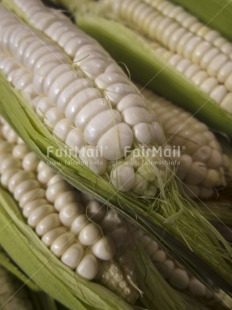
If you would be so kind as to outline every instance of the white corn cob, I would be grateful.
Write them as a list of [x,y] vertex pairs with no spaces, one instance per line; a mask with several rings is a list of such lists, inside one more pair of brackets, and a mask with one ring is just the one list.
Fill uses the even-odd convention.
[[[23,214],[27,219],[28,224],[32,227],[45,244],[64,264],[74,270],[85,279],[91,280],[96,278],[107,287],[119,294],[120,296],[129,302],[134,303],[138,296],[138,292],[130,285],[137,282],[133,269],[133,264],[131,260],[129,266],[116,261],[117,257],[113,240],[101,227],[101,221],[103,221],[106,213],[106,208],[97,201],[93,199],[83,200],[81,194],[75,190],[49,167],[44,163],[38,160],[35,154],[29,150],[23,142],[17,143],[19,139],[14,139],[14,143],[10,143],[6,134],[13,131],[5,121],[1,117],[1,122],[6,130],[1,130],[0,147],[0,168],[1,184],[5,187],[12,193],[22,209]],[[111,271],[117,269],[117,273],[114,276]],[[96,217],[94,211],[98,210],[98,214]]]
[[[39,7],[37,11],[30,9],[31,1],[23,1],[22,10],[38,28],[44,30],[51,40],[42,33],[35,32],[31,27],[25,25],[10,12],[1,6],[0,13],[1,18],[0,27],[0,32],[4,33],[8,24],[12,25],[11,32],[7,31],[1,43],[1,53],[0,68],[10,82],[25,94],[27,99],[31,94],[31,105],[38,114],[57,136],[79,155],[81,160],[96,173],[103,175],[108,174],[114,186],[122,191],[134,190],[137,194],[154,197],[160,185],[157,179],[157,174],[162,174],[162,182],[165,183],[170,174],[168,165],[164,165],[161,170],[153,168],[150,163],[161,159],[153,155],[149,158],[140,152],[140,159],[145,157],[145,164],[133,165],[120,163],[121,158],[126,160],[132,148],[139,151],[143,145],[151,149],[155,145],[163,145],[165,141],[162,129],[155,119],[154,115],[150,113],[143,98],[136,87],[129,80],[123,72],[103,49],[93,40],[80,31],[65,17],[59,18],[53,11],[49,12],[39,1],[35,1]],[[72,36],[73,47],[69,51],[67,41]],[[31,76],[31,83],[23,83],[29,75]],[[46,12],[46,18],[43,23],[40,17]],[[39,20],[36,24],[37,16]],[[17,80],[19,75],[21,80]],[[57,42],[60,46],[53,42]]]
[[163,127],[168,142],[172,145],[181,147],[181,153],[177,160],[179,164],[177,167],[177,176],[183,184],[184,188],[189,195],[193,197],[208,198],[213,195],[214,188],[227,185],[225,177],[229,164],[227,156],[223,153],[220,145],[213,133],[209,130],[207,126],[196,119],[191,114],[176,106],[162,97],[156,95],[151,91],[147,89],[142,89],[142,93],[148,101],[152,110],[154,111]]
[[24,284],[19,281],[12,275],[6,270],[4,268],[0,266],[0,308],[6,310],[31,310],[34,308],[30,299],[29,298],[27,290]]
[[145,2],[153,7],[164,15],[174,19],[184,28],[197,35],[210,43],[214,46],[218,48],[225,54],[232,58],[232,44],[219,33],[218,31],[210,29],[209,27],[201,22],[182,7],[178,5],[172,3],[166,0],[143,0]]
[[216,31],[209,29],[188,13],[181,7],[164,0],[160,1],[141,0],[121,0],[117,1],[107,0],[102,0],[102,7],[108,9],[103,12],[109,12],[109,16],[118,18],[132,28],[137,30],[146,37],[148,42],[150,42],[156,52],[160,54],[167,62],[173,66],[186,77],[198,86],[224,108],[232,114],[232,45],[228,40],[224,38]]
[[[116,252],[119,256],[118,260],[125,263],[122,265],[130,267],[130,262],[127,261],[128,257],[124,257],[119,254],[125,252],[126,249],[133,247],[133,239],[137,240],[138,243],[142,245],[150,257],[156,267],[162,275],[175,289],[187,292],[196,297],[209,299],[213,298],[213,293],[202,283],[195,277],[185,270],[183,266],[170,256],[167,251],[162,248],[157,242],[142,231],[129,224],[114,210],[108,210],[106,215],[100,222],[104,232],[114,240],[116,247]],[[98,210],[96,209],[91,212],[97,216]],[[90,197],[86,197],[87,201],[93,199]],[[133,270],[130,271],[133,280]],[[129,274],[128,270],[126,274]]]

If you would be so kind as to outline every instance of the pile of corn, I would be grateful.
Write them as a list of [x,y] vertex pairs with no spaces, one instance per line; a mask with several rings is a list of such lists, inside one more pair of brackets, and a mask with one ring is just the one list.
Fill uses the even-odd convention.
[[[0,227],[0,246],[12,260],[11,265],[4,260],[6,268],[25,283],[32,281],[31,289],[47,293],[30,293],[33,302],[39,297],[47,296],[41,307],[57,309],[52,297],[69,309],[150,309],[230,309],[232,290],[232,247],[207,219],[225,225],[231,222],[229,212],[225,222],[221,213],[207,207],[208,199],[217,199],[221,192],[231,187],[231,145],[217,136],[218,132],[229,140],[232,136],[230,125],[232,108],[232,44],[218,32],[203,25],[198,19],[179,6],[165,0],[87,1],[53,1],[68,7],[76,18],[77,26],[58,9],[46,6],[39,0],[3,0],[0,4]],[[32,303],[18,286],[13,291],[6,279],[7,271],[0,269],[3,291],[0,290],[0,304],[14,310],[16,303],[24,309],[35,309]],[[112,56],[119,62],[123,62],[131,76],[127,75]],[[196,203],[203,200],[204,213]],[[182,105],[185,100],[186,110],[174,104]]]

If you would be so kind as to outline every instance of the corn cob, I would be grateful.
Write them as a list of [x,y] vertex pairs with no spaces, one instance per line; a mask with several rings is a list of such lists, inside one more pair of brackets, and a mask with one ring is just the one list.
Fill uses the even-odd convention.
[[144,2],[152,6],[156,10],[157,10],[165,16],[173,19],[186,29],[200,37],[219,49],[230,58],[232,57],[232,46],[231,42],[226,39],[217,31],[211,28],[204,24],[200,21],[196,17],[192,15],[182,7],[165,0],[156,1],[148,0],[144,0]]
[[[193,113],[199,118],[215,130],[223,132],[227,134],[231,137],[232,133],[230,129],[231,115],[211,98],[208,93],[204,92],[187,79],[184,75],[178,73],[176,69],[171,66],[163,56],[169,57],[171,52],[165,52],[165,47],[160,45],[157,41],[153,44],[149,44],[150,40],[141,35],[141,32],[132,30],[129,23],[126,19],[120,18],[113,13],[112,6],[120,7],[120,1],[118,4],[105,1],[101,1],[96,4],[91,1],[87,4],[80,3],[78,0],[71,3],[67,0],[57,1],[68,7],[75,16],[77,25],[89,34],[94,37],[120,62],[125,64],[133,79],[142,84],[145,84],[158,93]],[[135,18],[133,24],[139,14],[137,21],[141,20],[143,16],[139,10],[148,4],[141,1],[140,5],[140,9],[137,9]],[[223,85],[219,85],[213,94],[215,98],[219,98],[223,92]],[[180,62],[181,71],[191,62],[187,59]],[[189,75],[196,73],[196,64],[189,66]],[[150,5],[143,13],[146,14],[153,9]],[[151,13],[148,17],[147,21],[157,16]],[[136,3],[132,2],[132,11],[136,9]],[[159,53],[154,53],[152,45],[156,47]],[[179,54],[174,60],[180,60]],[[167,93],[166,84],[170,85]],[[132,27],[137,30],[137,25]],[[211,82],[216,79],[212,77]],[[119,48],[123,45],[123,49]],[[225,99],[225,101],[225,107],[227,104]],[[90,12],[92,14],[85,14]],[[220,115],[220,122],[218,120]],[[230,96],[228,95],[228,101]]]
[[[41,42],[43,37],[45,41],[49,40],[41,34],[39,37],[19,21],[14,15],[2,8],[2,14],[4,14],[2,30],[5,33],[4,20],[15,22],[15,27],[4,39],[9,41],[3,49],[9,52],[3,56],[0,67],[10,82],[28,96],[27,88],[31,93],[31,104],[38,114],[57,136],[76,152],[80,155],[81,160],[95,172],[101,175],[108,173],[113,184],[121,191],[128,191],[136,187],[137,175],[141,170],[145,178],[144,195],[155,195],[158,184],[151,184],[156,178],[153,172],[153,176],[147,175],[144,166],[136,167],[116,163],[128,154],[132,148],[136,148],[136,143],[152,145],[154,143],[163,144],[165,140],[160,125],[156,122],[153,114],[149,114],[145,103],[138,91],[130,82],[109,56],[99,48],[95,48],[96,43],[91,39],[87,42],[81,38],[75,37],[74,45],[81,44],[70,51],[57,33],[55,38],[53,29],[58,23],[56,14],[51,14],[49,24],[45,23],[46,28],[45,33],[60,44],[65,50],[68,56],[63,53],[61,49],[51,42],[45,46]],[[61,28],[66,27],[66,40],[73,33],[80,36],[79,31],[68,21],[63,18],[59,21]],[[96,57],[95,51],[92,56],[88,56],[89,48],[94,48],[102,56],[94,60],[96,65],[92,65],[92,57]],[[164,179],[168,178],[169,172],[164,165]],[[44,8],[42,7],[36,16],[43,13]],[[33,22],[33,16],[29,9],[28,13]],[[22,39],[15,34],[21,31]],[[16,35],[17,39],[12,44],[10,43]],[[21,60],[25,65],[24,67],[20,65]],[[93,80],[97,86],[93,88]],[[12,69],[8,72],[9,64]],[[55,52],[57,57],[50,53]],[[50,63],[51,56],[54,62]],[[75,65],[70,65],[72,60]],[[104,59],[104,64],[100,65]],[[78,71],[73,68],[77,67]]]
[[[27,218],[28,223],[42,240],[61,261],[84,278],[90,280],[97,277],[113,290],[119,290],[119,294],[125,298],[129,302],[134,303],[138,296],[126,279],[127,272],[122,273],[120,264],[116,263],[112,259],[114,255],[114,244],[111,238],[101,231],[101,227],[94,222],[91,210],[96,207],[98,211],[97,219],[104,221],[106,210],[96,200],[92,199],[88,202],[86,206],[81,204],[80,195],[59,176],[55,174],[53,170],[43,162],[39,161],[34,153],[29,151],[25,144],[11,144],[2,140],[0,144],[1,156],[0,172],[2,185],[8,188],[18,202],[23,211],[23,215]],[[136,280],[134,274],[130,267],[127,269],[131,283]],[[5,129],[2,132],[4,139],[8,140]],[[101,268],[99,260],[110,261],[106,265],[103,261]],[[7,128],[8,124],[2,119],[3,127]],[[110,269],[118,272],[112,275]],[[46,190],[43,189],[42,184],[46,186]],[[99,273],[99,269],[104,271]],[[38,178],[39,182],[35,179]]]
[[[128,227],[124,220],[113,210],[109,210],[91,197],[84,194],[79,195],[48,166],[44,163],[40,161],[36,157],[17,136],[4,119],[1,119],[2,127],[2,140],[0,144],[1,156],[2,164],[0,165],[1,181],[3,185],[9,188],[9,191],[13,192],[15,199],[18,200],[18,193],[26,182],[31,184],[30,188],[25,189],[21,194],[19,204],[23,211],[23,215],[27,218],[28,224],[33,227],[40,238],[63,263],[69,267],[76,270],[79,274],[89,280],[98,273],[97,277],[98,281],[113,290],[130,303],[134,303],[138,296],[137,292],[130,286],[130,282],[135,284],[135,275],[131,257],[126,254],[128,248],[132,248]],[[132,228],[136,239],[141,243],[165,278],[169,280],[172,286],[177,289],[188,291],[195,296],[202,298],[205,297],[211,299],[213,296],[207,288],[196,279],[187,273],[184,268],[170,258],[165,251],[160,248],[156,242],[139,230]],[[112,257],[112,240],[109,244],[110,237],[115,242],[116,248],[116,261],[110,260],[107,262],[99,265],[99,269],[95,266],[97,260],[89,259],[91,254],[84,252],[83,247],[89,246],[85,243],[81,244],[82,239],[80,238],[81,232],[78,231],[79,235],[79,241],[74,242],[73,237],[66,227],[71,227],[70,231],[77,234],[76,225],[69,225],[76,222],[75,213],[80,210],[80,201],[86,208],[86,216],[92,221],[96,221],[102,228],[104,235],[108,235],[108,240],[104,237],[105,244],[102,243],[97,252],[93,251],[96,244],[92,246],[92,251],[98,259],[106,260]],[[45,195],[43,189],[33,188],[33,173],[46,188]],[[50,213],[55,210],[59,212],[60,222],[54,217],[55,213]],[[51,190],[52,186],[60,184],[58,191]],[[80,268],[81,263],[85,260],[84,268]],[[86,217],[84,227],[88,226]],[[14,142],[9,142],[14,135]],[[54,210],[49,209],[54,203]],[[94,230],[90,231],[92,237],[94,234]],[[46,198],[51,203],[46,204]],[[73,207],[70,212],[69,206]],[[11,152],[13,156],[13,161],[11,158]],[[32,202],[28,197],[33,198]],[[19,161],[21,161],[21,170]],[[9,160],[11,164],[9,167]]]
[[[88,153],[92,153],[97,157],[97,149],[88,146],[84,146],[86,140],[80,132],[82,124],[78,123],[74,123],[80,128],[70,129],[73,125],[69,123],[70,119],[68,111],[65,115],[68,119],[62,118],[60,111],[62,111],[65,106],[61,105],[59,113],[54,104],[51,104],[47,98],[43,96],[37,96],[32,100],[32,104],[35,108],[37,112],[41,117],[45,117],[46,124],[53,128],[53,132],[60,138],[66,142],[66,144],[74,149],[77,147],[80,151],[80,158],[97,173],[101,174],[105,172],[108,164],[104,158],[95,158],[96,162],[88,158]],[[119,165],[112,170],[111,179],[114,185],[124,191],[129,191],[134,185],[134,190],[141,194],[150,195],[155,195],[157,189],[153,186],[149,186],[149,171],[147,171],[142,167],[138,167],[137,173],[134,173],[134,167],[128,165],[126,166]],[[98,103],[99,105],[100,113],[106,109],[99,98],[92,101],[83,108],[78,114],[76,118],[80,120],[84,118],[87,125],[84,130],[89,127],[88,122],[95,115]],[[43,26],[37,25],[38,29],[44,31],[54,39],[59,43],[59,38],[54,37],[54,27],[58,25],[54,15],[51,14],[50,19]],[[102,88],[107,86],[103,83],[106,78],[106,74],[101,74],[97,77],[95,77],[95,84]],[[86,48],[81,47],[78,53],[75,51],[69,52],[69,56],[75,59],[74,55],[75,53],[79,55],[80,59],[84,59],[84,54],[80,53],[81,49],[85,54],[90,47],[88,43]],[[58,108],[59,106],[59,98],[61,98],[62,104],[66,99],[66,97],[61,95],[66,92],[66,88],[73,91],[73,86],[68,84],[68,85],[60,94],[58,100]],[[31,17],[29,9],[28,14],[32,20],[32,24],[36,26],[36,15],[40,16],[42,8],[34,14]],[[14,81],[11,77],[10,71],[8,74],[8,80],[12,82],[15,87],[20,87],[20,81]],[[59,78],[60,82],[62,80],[67,76],[72,80],[74,76],[69,71],[63,75],[65,76]],[[50,95],[59,85],[55,80],[50,89]],[[136,124],[138,135],[143,136],[138,132],[143,130],[144,124]],[[72,35],[73,37],[73,30],[70,29],[66,34],[67,38]],[[60,40],[60,47],[65,48],[66,41]],[[145,137],[143,141],[149,144],[150,140]],[[126,96],[122,101],[127,104],[128,97]],[[65,22],[60,22],[60,27],[63,29]],[[42,91],[41,86],[42,85],[34,87],[40,91]],[[55,69],[54,71],[57,75],[57,69],[54,63],[53,65]],[[42,78],[36,76],[35,78],[37,82]],[[65,66],[60,65],[60,70],[65,69]],[[209,197],[212,193],[212,192],[204,194]],[[29,73],[25,70],[25,76],[28,76]],[[112,87],[116,87],[117,84],[112,83]],[[195,195],[197,194],[197,190],[193,190]],[[116,78],[120,77],[119,73],[117,73]],[[50,100],[55,100],[56,98],[51,97]],[[87,81],[84,77],[81,81]],[[101,151],[104,146],[100,145]],[[24,80],[24,76],[19,78]],[[32,76],[28,81],[28,82],[32,80]],[[24,86],[28,89],[28,84]],[[67,108],[70,103],[66,103]],[[158,142],[162,143],[161,138]],[[220,184],[217,180],[217,185],[221,185]],[[109,110],[105,113],[111,113]],[[46,26],[50,26],[46,30]],[[75,81],[75,85],[77,85],[77,81]],[[74,102],[70,105],[74,106]],[[124,81],[127,81],[124,76]],[[159,132],[161,129],[157,128]],[[131,159],[130,163],[134,161]],[[76,98],[74,97],[71,102]],[[3,67],[3,71],[6,72]]]
[[[180,0],[178,0],[174,3],[180,5],[188,11],[192,13],[208,26],[213,29],[215,29],[222,34],[231,41],[232,36],[230,30],[231,24],[231,20],[230,16],[232,7],[230,2],[224,1],[206,1],[203,3],[200,1],[196,0],[193,1],[191,0],[187,2]],[[210,4],[210,10],[208,9]]]
[[[2,139],[0,146],[2,165],[0,165],[1,181],[3,185],[9,188],[9,191],[13,192],[16,199],[18,198],[17,193],[25,182],[24,178],[30,178],[29,173],[37,174],[38,181],[46,187],[46,194],[43,193],[43,189],[33,188],[32,183],[32,179],[25,181],[31,183],[32,187],[23,193],[19,202],[20,206],[23,211],[23,215],[28,219],[28,224],[34,228],[36,232],[42,240],[62,262],[72,269],[76,267],[77,261],[84,257],[83,250],[78,243],[74,243],[70,246],[71,235],[65,240],[59,241],[63,235],[68,233],[67,229],[60,225],[69,226],[72,221],[71,232],[77,233],[76,224],[75,213],[80,207],[80,202],[75,203],[77,200],[82,202],[84,207],[86,204],[86,214],[88,219],[96,221],[102,228],[104,235],[108,236],[108,240],[104,237],[105,244],[98,249],[97,259],[101,251],[101,259],[106,260],[106,255],[111,258],[112,254],[112,240],[109,245],[109,239],[114,240],[116,247],[116,261],[110,260],[107,262],[99,265],[97,280],[117,293],[130,303],[134,303],[138,297],[138,293],[129,284],[136,285],[134,270],[131,257],[126,254],[128,247],[132,248],[129,233],[123,219],[118,216],[113,210],[109,210],[91,197],[85,194],[78,195],[74,190],[70,190],[70,186],[61,179],[51,168],[41,161],[39,162],[34,153],[30,151],[2,117]],[[90,260],[86,262],[85,268],[76,270],[80,275],[89,279],[92,271],[96,272],[96,265],[93,269],[94,262]],[[10,156],[11,152],[18,169],[10,169],[14,166],[2,171],[6,161],[4,157],[11,160]],[[46,214],[45,206],[48,213],[52,211],[49,209],[53,203],[60,216],[60,223],[50,217],[54,216],[54,213]],[[62,185],[58,192],[51,189],[53,185]],[[23,170],[22,171],[17,163],[20,159]],[[61,257],[61,248],[65,248],[64,252]],[[32,201],[28,201],[27,197],[33,197]],[[50,205],[46,204],[46,199],[50,200]],[[72,206],[72,212],[69,211],[69,206]],[[91,250],[94,252],[95,244]],[[66,217],[61,215],[66,213]],[[140,235],[141,242],[143,240]],[[90,232],[94,235],[93,231]]]
[[[215,293],[204,284],[198,280],[195,276],[186,270],[184,268],[179,262],[171,257],[167,250],[163,248],[153,239],[141,230],[130,224],[124,219],[114,210],[108,210],[107,215],[101,223],[104,231],[110,235],[115,242],[117,250],[122,251],[131,247],[134,247],[134,241],[128,236],[133,235],[137,243],[141,244],[150,257],[156,267],[169,284],[177,290],[200,300],[207,306],[210,308],[215,306],[216,309],[229,301],[229,297],[219,291]],[[130,262],[128,262],[128,255],[120,258],[124,266],[130,266]],[[92,197],[88,195],[83,194],[83,199],[86,201],[91,201]],[[94,209],[91,214],[95,217],[98,217],[98,209]]]
[[[198,280],[187,272],[178,262],[174,260],[152,239],[141,231],[129,225],[113,210],[109,210],[92,197],[85,194],[79,194],[48,166],[43,162],[38,160],[35,154],[29,150],[3,118],[1,118],[2,129],[0,132],[2,136],[0,146],[0,154],[1,162],[0,167],[1,183],[13,193],[23,211],[23,215],[27,218],[28,224],[33,227],[40,238],[63,263],[72,269],[76,269],[77,273],[89,280],[97,275],[98,281],[117,293],[130,303],[134,303],[138,297],[138,293],[131,287],[129,283],[136,285],[135,271],[132,263],[133,259],[127,254],[128,248],[134,247],[130,233],[142,244],[156,266],[175,289],[187,292],[201,298],[212,299],[213,295],[209,289]],[[100,238],[94,229],[84,231],[90,220],[93,226],[96,222],[101,227],[104,237],[93,245],[87,244],[86,240]],[[109,262],[96,265],[96,261],[86,249],[90,245],[95,258]],[[24,183],[30,181],[30,185],[25,191],[20,193],[21,199],[17,194]],[[33,182],[35,178],[46,188],[46,192],[43,188],[33,188]],[[77,221],[76,215],[81,209],[82,219]],[[115,259],[111,260],[114,253],[113,242],[116,248]],[[79,241],[74,241],[72,233],[79,237]],[[86,216],[82,213],[84,207]],[[83,267],[79,267],[84,260]],[[86,236],[83,241],[82,235]],[[32,177],[29,181],[25,179]],[[53,204],[54,208],[49,210]],[[15,166],[12,166],[13,160]]]
[[218,33],[205,27],[192,16],[179,6],[166,1],[150,1],[130,0],[117,2],[106,0],[102,1],[103,11],[111,17],[115,18],[138,30],[142,34],[154,43],[153,48],[163,57],[165,54],[165,60],[173,66],[186,77],[192,81],[224,108],[231,113],[232,109],[231,105],[232,93],[232,63],[231,58],[232,44]]
[[226,185],[225,173],[228,169],[229,165],[228,157],[223,153],[220,145],[213,133],[207,128],[207,126],[196,119],[189,113],[174,105],[170,102],[161,97],[156,95],[151,91],[147,89],[141,89],[142,93],[148,101],[151,108],[157,116],[164,129],[169,144],[181,147],[181,155],[178,159],[179,163],[177,167],[177,176],[183,183],[184,188],[189,195],[193,197],[208,198],[213,195],[213,188]]

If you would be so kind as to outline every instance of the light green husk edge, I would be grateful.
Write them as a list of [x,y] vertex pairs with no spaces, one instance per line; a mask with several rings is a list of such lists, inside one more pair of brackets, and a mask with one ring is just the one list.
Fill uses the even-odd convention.
[[[232,275],[231,270],[231,258],[232,250],[218,232],[193,208],[188,200],[181,201],[174,181],[166,186],[166,197],[160,198],[154,201],[140,200],[116,191],[106,180],[96,175],[84,165],[80,161],[77,157],[72,157],[71,154],[65,153],[60,157],[56,155],[63,145],[49,132],[35,113],[28,105],[18,92],[14,91],[10,83],[1,75],[0,80],[0,90],[1,94],[0,101],[0,112],[6,119],[20,136],[24,139],[26,144],[43,160],[48,162],[53,165],[55,169],[61,173],[64,178],[80,190],[93,194],[108,204],[114,206],[125,216],[148,231],[170,250],[187,268],[189,268],[205,282],[209,282],[210,278],[215,285],[220,287],[226,291],[231,292]],[[47,157],[47,146],[52,146],[53,152]],[[219,241],[226,248],[222,249],[219,244]]]

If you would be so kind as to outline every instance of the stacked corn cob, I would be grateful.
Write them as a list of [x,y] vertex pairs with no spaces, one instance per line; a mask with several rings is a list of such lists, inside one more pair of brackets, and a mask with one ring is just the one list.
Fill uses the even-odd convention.
[[232,111],[232,59],[232,45],[228,40],[224,38],[216,31],[212,30],[198,21],[196,17],[187,12],[181,7],[165,0],[135,0],[117,1],[103,0],[100,4],[101,10],[105,15],[119,20],[132,28],[137,30],[140,34],[145,36],[147,42],[151,45],[155,52],[165,59],[169,64],[175,67],[178,71],[195,84],[225,109],[231,113]]
[[0,168],[1,184],[11,192],[21,208],[24,216],[29,224],[45,244],[65,265],[72,269],[87,280],[96,280],[108,287],[130,303],[134,304],[138,297],[138,293],[136,289],[136,276],[132,258],[128,253],[128,249],[133,249],[133,237],[141,244],[165,279],[177,290],[183,291],[196,297],[212,301],[215,296],[207,287],[188,272],[151,238],[141,230],[139,230],[128,223],[113,210],[109,209],[89,195],[79,193],[66,182],[50,167],[43,162],[38,160],[37,156],[32,152],[27,147],[11,128],[3,118],[1,118],[1,138],[0,142],[1,160]]
[[[122,191],[131,191],[149,197],[154,197],[161,186],[159,179],[165,184],[170,175],[170,165],[168,166],[165,158],[155,156],[147,157],[143,151],[140,152],[136,145],[145,143],[145,148],[153,143],[162,145],[166,142],[160,126],[154,119],[154,113],[149,115],[146,103],[119,68],[115,66],[111,58],[91,39],[86,39],[69,21],[52,11],[46,11],[46,19],[41,19],[41,14],[45,13],[45,8],[37,2],[37,6],[30,10],[30,2],[23,1],[20,9],[29,17],[33,26],[42,31],[65,50],[66,54],[41,33],[40,38],[23,24],[13,15],[8,12],[3,20],[2,33],[4,33],[2,40],[2,47],[6,54],[2,56],[0,67],[11,83],[25,95],[30,97],[31,104],[37,113],[52,130],[56,136],[66,143],[74,152],[79,154],[82,161],[96,173],[101,175],[110,174],[110,180],[116,188]],[[217,142],[210,141],[216,148],[212,154],[197,152],[197,142],[193,141],[190,152],[194,152],[197,158],[203,156],[200,160],[204,162],[204,156],[210,157],[210,161],[217,171],[212,170],[208,173],[205,184],[200,193],[195,184],[191,184],[188,192],[193,196],[208,197],[212,195],[211,187],[220,186],[225,184],[224,174],[227,166],[226,160],[223,166],[222,159],[227,160],[222,154]],[[192,174],[197,175],[197,182],[206,176],[196,163],[187,178],[193,180]],[[187,174],[190,164],[190,158],[185,158],[182,166],[183,174]],[[166,163],[161,166],[162,171],[155,170],[154,163],[162,160]],[[7,24],[12,21],[15,26],[6,31]],[[212,138],[212,133],[205,132],[205,139]],[[200,146],[206,141],[198,135],[195,139],[201,140]],[[78,70],[72,70],[71,61],[73,61]],[[44,46],[41,42],[41,38],[49,42]],[[20,60],[24,63],[25,67],[20,66]],[[132,144],[136,148],[131,152]],[[119,161],[124,158],[125,164]],[[61,29],[53,32],[55,28]],[[104,124],[104,128],[98,128]],[[93,88],[94,83],[97,87]],[[15,55],[16,59],[11,56]]]
[[[75,190],[49,167],[44,163],[38,160],[37,156],[27,148],[25,144],[21,141],[7,123],[2,119],[3,124],[2,129],[3,139],[0,144],[1,156],[0,173],[2,186],[7,187],[21,207],[29,225],[35,229],[36,233],[51,250],[51,252],[61,259],[64,264],[73,269],[84,278],[89,280],[93,279],[97,276],[104,280],[105,285],[115,290],[120,289],[119,295],[123,296],[127,300],[133,303],[138,296],[136,291],[131,286],[127,280],[128,276],[131,282],[135,281],[132,264],[132,269],[128,265],[124,274],[120,269],[120,265],[112,260],[114,253],[114,243],[112,239],[103,232],[101,226],[107,225],[106,208],[93,199],[86,201],[86,204],[82,204],[80,194]],[[110,268],[119,272],[110,275]],[[105,271],[99,274],[99,269]],[[105,264],[105,260],[111,262]],[[46,185],[46,189],[42,188]]]
[[[155,196],[157,189],[161,185],[155,182],[156,176],[153,168],[139,163],[139,167],[128,164],[120,163],[120,159],[127,157],[131,150],[136,149],[142,160],[143,154],[137,144],[144,145],[165,144],[165,139],[161,127],[155,120],[154,115],[149,113],[143,98],[128,79],[101,47],[96,45],[93,39],[88,39],[67,19],[63,17],[59,19],[55,13],[47,11],[42,5],[38,4],[36,14],[27,9],[31,2],[24,1],[23,9],[31,18],[32,22],[46,11],[47,18],[43,25],[37,24],[38,29],[45,31],[46,35],[40,32],[40,36],[29,27],[25,25],[12,14],[1,7],[2,17],[1,32],[6,34],[1,39],[2,54],[0,68],[10,82],[25,95],[31,97],[31,105],[43,120],[62,141],[76,153],[78,153],[83,163],[96,173],[102,175],[109,174],[111,182],[121,191],[127,191],[138,188],[146,196]],[[163,164],[161,180],[165,183],[170,174],[168,167]],[[54,27],[56,28],[60,25],[60,29],[54,37]],[[11,31],[6,29],[8,23],[12,23],[12,27]],[[52,42],[48,37],[59,44],[61,48]],[[75,37],[66,45],[71,36]],[[66,28],[65,36],[61,35]],[[90,49],[94,50],[89,57]],[[153,157],[151,161],[160,159]],[[141,180],[140,173],[145,178]]]

